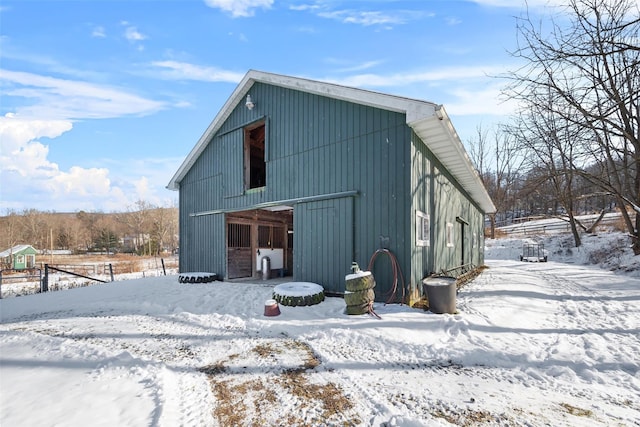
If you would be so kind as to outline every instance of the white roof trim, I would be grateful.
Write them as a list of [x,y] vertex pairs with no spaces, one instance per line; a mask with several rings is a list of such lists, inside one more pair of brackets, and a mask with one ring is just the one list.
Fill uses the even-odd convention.
[[439,106],[434,116],[424,117],[408,124],[421,139],[429,149],[455,178],[476,202],[485,213],[494,213],[496,209],[468,155],[444,108]]
[[[485,212],[494,212],[495,208],[484,188],[451,123],[443,109],[434,103],[391,95],[324,82],[258,71],[250,70],[243,78],[219,112],[210,124],[167,185],[168,189],[177,190],[181,181],[203,151],[213,136],[221,127],[238,104],[243,102],[247,93],[255,82],[259,82],[365,105],[406,114],[406,121],[444,165],[477,202]],[[435,150],[431,144],[431,140],[440,141]],[[441,143],[443,139],[448,141],[448,150]],[[453,146],[454,152],[450,152]]]

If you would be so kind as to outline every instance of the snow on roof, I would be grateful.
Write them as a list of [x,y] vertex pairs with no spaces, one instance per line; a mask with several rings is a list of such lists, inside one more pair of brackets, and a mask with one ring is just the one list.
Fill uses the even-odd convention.
[[21,245],[17,245],[2,252],[0,252],[0,258],[4,258],[8,257],[13,254],[20,252],[26,249],[30,248],[36,250],[30,245],[23,244]]
[[406,122],[476,202],[485,213],[495,212],[495,208],[449,118],[442,106],[430,102],[397,96],[320,81],[250,70],[244,77],[176,172],[167,186],[170,190],[178,190],[181,181],[206,147],[211,138],[221,127],[237,105],[242,101],[254,83],[258,82],[292,89],[382,109],[406,114]]

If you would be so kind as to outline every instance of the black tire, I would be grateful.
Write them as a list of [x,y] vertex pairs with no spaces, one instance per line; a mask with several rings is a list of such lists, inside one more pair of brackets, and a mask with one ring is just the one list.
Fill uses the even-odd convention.
[[324,292],[322,291],[311,295],[299,296],[291,296],[281,295],[275,292],[272,294],[272,298],[282,305],[295,307],[298,306],[309,306],[321,303],[325,299]]

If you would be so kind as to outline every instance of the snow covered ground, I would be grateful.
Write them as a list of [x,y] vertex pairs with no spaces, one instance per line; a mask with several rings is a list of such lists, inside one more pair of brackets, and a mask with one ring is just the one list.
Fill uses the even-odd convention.
[[273,284],[263,282],[255,284],[222,282],[179,284],[176,276],[153,277],[0,300],[0,426],[15,426],[317,426],[321,425],[398,426],[498,425],[505,426],[640,426],[640,283],[636,261],[627,248],[628,241],[618,233],[585,238],[584,248],[570,248],[564,235],[547,236],[544,241],[549,254],[549,263],[518,262],[522,239],[487,240],[487,270],[460,291],[457,300],[458,313],[439,315],[399,305],[375,305],[381,320],[368,315],[346,316],[344,300],[332,297],[313,307],[280,307],[280,316],[264,317],[264,302],[271,297]]

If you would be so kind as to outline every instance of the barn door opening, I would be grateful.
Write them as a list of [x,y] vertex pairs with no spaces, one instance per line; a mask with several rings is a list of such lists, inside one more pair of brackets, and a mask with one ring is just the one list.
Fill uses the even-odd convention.
[[279,274],[283,276],[291,274],[293,262],[292,258],[293,248],[289,235],[293,232],[293,209],[288,206],[278,206],[268,209],[254,209],[226,214],[227,230],[227,278],[257,278],[262,277],[262,259],[269,256],[272,275]]

